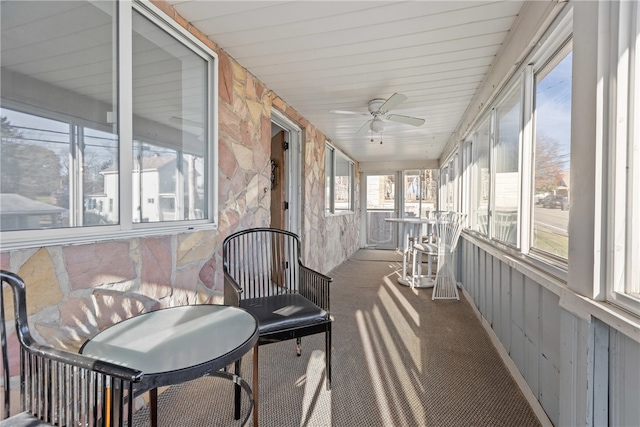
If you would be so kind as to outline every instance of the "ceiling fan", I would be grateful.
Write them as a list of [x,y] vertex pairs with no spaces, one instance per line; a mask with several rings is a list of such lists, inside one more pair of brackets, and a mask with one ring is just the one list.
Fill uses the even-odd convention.
[[349,111],[341,110],[330,110],[330,113],[363,115],[368,116],[370,115],[374,117],[365,123],[356,133],[356,135],[364,135],[370,130],[375,133],[379,133],[384,131],[386,120],[392,121],[415,126],[421,126],[425,121],[425,119],[402,115],[394,114],[387,114],[395,107],[406,100],[407,96],[399,93],[395,93],[386,100],[378,98],[368,101],[368,112]]

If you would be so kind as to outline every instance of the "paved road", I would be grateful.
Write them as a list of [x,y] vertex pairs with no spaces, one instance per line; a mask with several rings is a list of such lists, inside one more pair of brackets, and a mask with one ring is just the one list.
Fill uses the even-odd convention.
[[559,208],[544,208],[537,204],[534,208],[534,220],[537,226],[560,233],[568,233],[569,210],[563,211]]

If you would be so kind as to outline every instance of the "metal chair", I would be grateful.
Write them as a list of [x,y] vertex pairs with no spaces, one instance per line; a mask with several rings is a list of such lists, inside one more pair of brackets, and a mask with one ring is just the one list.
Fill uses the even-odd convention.
[[[426,287],[431,286],[436,277],[433,271],[433,258],[437,257],[438,251],[436,242],[435,229],[434,225],[441,217],[450,213],[447,211],[429,211],[427,218],[431,221],[424,225],[425,229],[420,238],[415,240],[411,245],[412,273],[410,284],[412,288],[417,287]],[[422,275],[422,256],[427,255],[428,271],[426,275]],[[426,279],[429,281],[425,284],[422,279]]]
[[[260,345],[287,340],[295,338],[297,343],[296,350],[298,357],[301,353],[301,337],[319,333],[325,333],[326,384],[327,391],[331,386],[331,319],[329,311],[329,285],[332,279],[303,265],[300,256],[300,241],[297,235],[287,231],[271,228],[255,228],[237,232],[227,237],[223,243],[224,292],[225,304],[240,306],[255,315],[259,324],[259,339],[253,351],[253,369],[254,427],[258,427],[258,349]],[[236,419],[239,419],[240,399],[240,389],[236,385]],[[235,363],[235,374],[240,375],[240,360]]]
[[414,255],[413,272],[414,276],[420,278],[421,259],[421,255],[425,254],[429,256],[437,256],[437,271],[432,296],[432,300],[439,299],[459,299],[453,263],[458,240],[460,236],[466,218],[466,214],[455,212],[440,212],[435,215],[433,227],[434,242],[419,244],[415,244],[413,248]]
[[[37,343],[32,337],[27,319],[26,290],[25,284],[19,276],[0,269],[0,278],[3,288],[6,282],[13,291],[13,305],[18,346],[8,346],[13,336],[12,331],[6,329],[4,292],[0,292],[0,329],[2,353],[3,387],[3,407],[1,411],[0,426],[26,427],[50,426],[131,426],[134,394],[133,385],[142,379],[143,374],[139,371]],[[16,405],[12,408],[12,395],[19,398],[19,411]],[[19,359],[19,366],[15,358],[16,354]],[[8,300],[7,309],[12,305]]]

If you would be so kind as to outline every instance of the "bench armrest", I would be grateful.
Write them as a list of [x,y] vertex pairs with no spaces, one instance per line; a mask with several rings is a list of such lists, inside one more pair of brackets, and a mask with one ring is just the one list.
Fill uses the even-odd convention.
[[239,302],[242,291],[240,287],[232,277],[226,270],[224,273],[224,304],[232,306],[239,306]]
[[305,297],[324,310],[328,312],[330,311],[330,283],[332,282],[332,278],[318,272],[300,264],[299,266],[300,276],[299,291],[301,295]]

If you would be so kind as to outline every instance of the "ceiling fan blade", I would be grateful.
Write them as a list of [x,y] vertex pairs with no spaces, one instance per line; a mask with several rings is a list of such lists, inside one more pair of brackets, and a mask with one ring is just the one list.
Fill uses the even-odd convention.
[[368,120],[356,133],[356,135],[366,135],[367,133],[370,129],[370,125],[372,121],[373,120]]
[[389,98],[388,98],[386,102],[380,107],[380,111],[388,112],[407,99],[407,96],[404,95],[399,93],[395,93]]
[[362,112],[343,110],[330,110],[329,113],[340,114],[359,115],[363,115],[367,116],[371,113],[366,112]]
[[392,114],[387,117],[388,120],[415,126],[420,126],[425,123],[425,119],[407,116],[401,115]]

